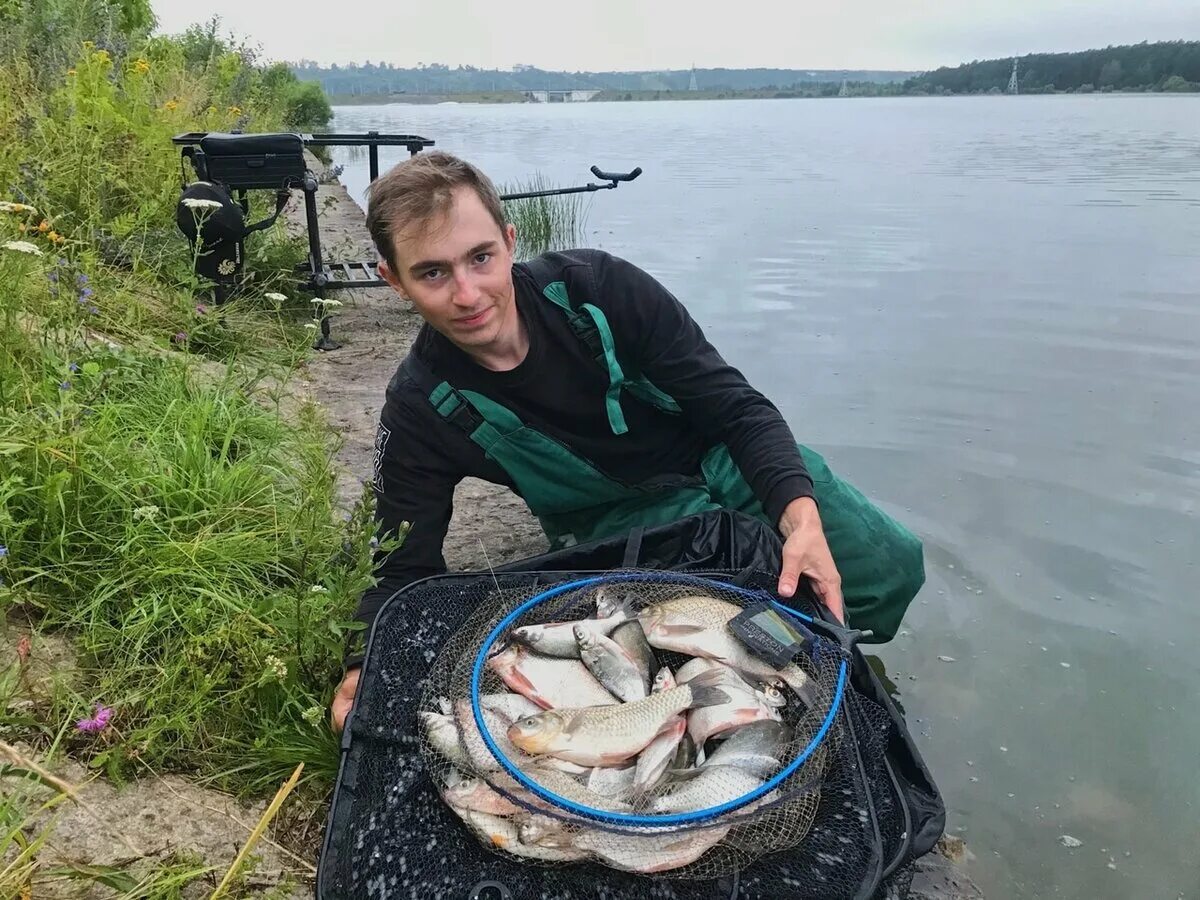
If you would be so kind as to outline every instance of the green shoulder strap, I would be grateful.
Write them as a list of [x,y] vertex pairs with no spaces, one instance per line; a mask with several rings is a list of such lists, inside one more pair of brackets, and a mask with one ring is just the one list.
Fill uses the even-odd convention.
[[665,412],[676,414],[682,412],[676,401],[641,375],[626,376],[618,360],[613,333],[603,312],[595,304],[584,302],[577,311],[569,296],[566,283],[562,278],[562,267],[553,265],[542,257],[524,262],[525,266],[541,289],[542,294],[565,313],[570,327],[599,365],[606,370],[609,378],[609,386],[606,392],[606,410],[613,434],[625,434],[628,430],[620,403],[620,391],[627,390],[639,399]]

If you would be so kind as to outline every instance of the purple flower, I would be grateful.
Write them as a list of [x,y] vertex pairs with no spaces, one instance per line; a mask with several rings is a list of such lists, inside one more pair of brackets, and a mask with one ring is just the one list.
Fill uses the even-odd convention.
[[71,362],[68,367],[71,372],[79,372],[79,367],[77,363]]
[[81,732],[96,733],[104,731],[107,727],[114,712],[114,708],[102,706],[98,702],[95,706],[95,712],[92,717],[79,720],[76,724],[76,729]]
[[4,546],[0,546],[0,559],[7,557],[8,553],[8,549]]
[[91,288],[85,287],[80,292],[79,296],[81,300],[93,296],[94,292]]
[[207,307],[203,304],[199,304],[195,306],[195,310],[198,314],[203,315],[207,313]]
[[95,306],[91,306],[88,308],[88,312],[94,315],[99,313],[99,308]]
[[57,271],[53,270],[47,273],[47,278],[53,283],[57,283],[59,279],[59,275]]
[[68,381],[64,381],[59,384],[60,391],[65,391],[71,389],[71,383]]
[[82,287],[88,283],[88,278],[86,274],[80,273],[77,277],[76,282],[77,286]]
[[172,341],[176,343],[181,344],[185,342],[188,338],[187,333],[181,331],[172,336]]

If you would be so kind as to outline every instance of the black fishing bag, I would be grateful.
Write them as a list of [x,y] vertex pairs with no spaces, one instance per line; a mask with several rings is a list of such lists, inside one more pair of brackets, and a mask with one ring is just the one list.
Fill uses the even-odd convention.
[[[732,511],[716,511],[527,559],[490,572],[434,576],[397,591],[380,610],[368,642],[357,697],[343,735],[342,756],[319,863],[317,898],[453,898],[457,900],[585,900],[821,900],[906,896],[914,860],[929,852],[943,833],[945,812],[941,797],[906,728],[905,721],[858,649],[850,650],[849,685],[837,714],[844,738],[835,743],[808,838],[795,849],[762,856],[742,870],[702,881],[631,874],[593,862],[540,866],[489,850],[444,803],[424,766],[416,716],[432,661],[484,598],[499,590],[529,591],[615,570],[649,570],[685,572],[769,592],[774,589],[781,547],[777,534],[758,520]],[[797,595],[788,605],[812,615],[822,614],[814,600]]]

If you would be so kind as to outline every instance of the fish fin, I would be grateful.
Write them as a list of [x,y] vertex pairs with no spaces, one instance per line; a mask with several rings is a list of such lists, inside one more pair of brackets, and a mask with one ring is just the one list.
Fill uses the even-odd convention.
[[698,634],[708,630],[705,626],[684,623],[676,624],[670,624],[660,623],[654,626],[655,633],[663,637],[678,637]]
[[731,698],[725,691],[716,686],[721,682],[723,676],[720,670],[710,670],[691,679],[687,684],[690,688],[692,696],[688,708],[692,708],[712,706],[730,702]]
[[519,671],[512,669],[507,674],[506,683],[518,693],[545,709],[551,709],[552,705],[537,689],[529,679]]
[[809,709],[817,709],[819,701],[817,687],[804,670],[797,665],[792,664],[780,672],[781,677],[792,690]]

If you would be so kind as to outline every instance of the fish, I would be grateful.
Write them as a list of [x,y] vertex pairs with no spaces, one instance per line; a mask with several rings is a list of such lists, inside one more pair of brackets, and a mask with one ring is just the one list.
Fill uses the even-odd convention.
[[632,834],[590,829],[581,832],[574,840],[574,847],[599,857],[610,866],[626,871],[648,874],[676,869],[694,862],[726,836],[732,826],[717,826],[706,829],[693,829],[657,834]]
[[427,742],[444,758],[457,768],[464,769],[471,769],[471,762],[460,739],[459,730],[452,715],[429,711],[419,711],[418,716]]
[[535,703],[542,709],[607,705],[616,705],[619,701],[597,681],[579,659],[550,658],[534,653],[525,646],[511,645],[487,659],[487,666],[500,677],[508,687]]
[[624,702],[639,700],[647,696],[646,682],[641,673],[637,663],[623,648],[610,638],[586,629],[578,623],[575,627],[575,636],[582,663],[609,692]]
[[[778,708],[763,701],[755,690],[747,685],[744,689],[726,675],[726,679],[718,679],[717,683],[730,699],[728,703],[694,710],[688,714],[688,732],[697,750],[697,763],[703,762],[705,744],[710,738],[751,723],[766,720],[780,721],[781,717]],[[700,677],[716,677],[720,673],[711,671]]]
[[459,809],[476,811],[497,816],[508,816],[520,813],[522,809],[491,787],[481,779],[462,775],[454,772],[448,780],[451,784],[442,791],[443,799],[450,805]]
[[619,765],[635,756],[649,744],[668,721],[687,709],[727,703],[731,697],[715,685],[717,673],[705,673],[687,684],[652,694],[644,699],[614,706],[551,709],[517,721],[509,728],[507,736],[514,745],[535,756],[544,754],[584,765],[603,766]]
[[[461,742],[470,761],[466,769],[478,772],[490,772],[500,769],[501,765],[487,746],[475,721],[470,700],[458,700],[454,705],[455,719],[459,728]],[[481,708],[481,714],[490,737],[502,754],[515,764],[519,764],[523,757],[519,750],[506,738],[506,731],[511,723],[500,714],[490,709]]]
[[635,662],[642,675],[647,694],[651,693],[655,674],[659,669],[656,657],[646,638],[640,623],[634,619],[618,626],[610,635],[611,639],[625,650]]
[[726,765],[704,767],[676,780],[651,801],[650,806],[655,813],[663,814],[691,812],[714,807],[741,797],[762,785],[763,781],[754,775],[738,767]]
[[780,722],[765,719],[737,728],[701,765],[700,769],[725,765],[737,767],[765,780],[781,768],[785,752],[794,735],[792,729]]
[[459,813],[470,828],[488,844],[518,856],[545,861],[570,861],[586,858],[588,851],[574,847],[547,847],[535,844],[525,844],[520,840],[519,825],[512,819],[472,810],[464,810]]
[[803,669],[795,662],[778,669],[752,654],[729,630],[728,622],[743,611],[741,607],[709,596],[687,595],[649,605],[636,614],[650,645],[658,649],[673,651],[696,657],[705,657],[719,661],[752,678],[767,681],[780,677],[811,709],[817,705],[816,687]]
[[596,591],[598,611],[598,618],[524,626],[514,629],[510,635],[512,640],[546,656],[568,659],[579,659],[579,654],[574,633],[575,627],[582,627],[593,633],[607,636],[620,625],[630,620],[631,612],[629,598],[614,599],[606,590],[606,585]]
[[537,704],[522,695],[514,693],[493,693],[491,694],[480,694],[479,701],[481,707],[494,711],[511,722],[537,712],[541,709]]
[[[687,731],[687,718],[681,714],[667,721],[649,745],[639,753],[635,769],[633,784],[635,790],[643,792],[656,785],[666,772],[676,760],[678,748]],[[657,693],[677,687],[676,681],[669,667],[663,667],[656,675],[653,685],[653,692]]]
[[[549,766],[550,759],[539,759],[524,767],[523,772],[545,790],[577,804],[615,812],[632,812],[632,806],[620,796],[608,796],[594,792],[574,778]],[[534,806],[551,811],[561,812],[548,801],[529,793],[526,798]],[[525,788],[517,788],[523,792]]]
[[564,848],[573,847],[577,830],[569,826],[567,822],[556,817],[536,814],[531,814],[522,821],[517,830],[522,843],[553,848]]
[[627,794],[634,781],[635,767],[631,765],[623,767],[593,767],[586,783],[586,789],[598,795],[609,797],[621,797]]

